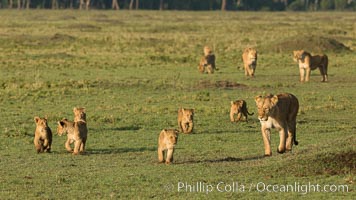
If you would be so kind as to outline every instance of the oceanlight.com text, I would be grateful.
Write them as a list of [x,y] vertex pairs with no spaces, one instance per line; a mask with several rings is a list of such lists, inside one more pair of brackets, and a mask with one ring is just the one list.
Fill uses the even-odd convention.
[[306,194],[315,192],[330,193],[335,193],[339,192],[341,193],[345,193],[349,192],[349,185],[324,184],[320,184],[308,182],[306,183],[294,182],[290,184],[274,184],[261,182],[248,184],[239,182],[238,181],[228,182],[207,183],[205,182],[199,181],[197,182],[178,182],[175,187],[173,183],[171,187],[169,187],[171,191],[183,192],[190,193],[204,193],[208,194],[213,192],[226,193],[235,193],[254,192],[263,193],[261,192],[278,193],[295,193]]

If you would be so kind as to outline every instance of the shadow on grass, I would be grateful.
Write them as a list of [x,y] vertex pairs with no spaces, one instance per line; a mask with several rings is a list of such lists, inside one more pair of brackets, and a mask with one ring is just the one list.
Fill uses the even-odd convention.
[[257,156],[242,158],[229,157],[217,159],[199,160],[193,160],[187,161],[177,162],[174,164],[188,164],[205,163],[214,163],[231,162],[240,162],[244,161],[257,160],[265,158],[263,155],[261,156]]
[[157,148],[155,147],[140,147],[138,148],[122,148],[104,149],[88,149],[86,152],[86,154],[90,155],[93,154],[116,154],[120,153],[137,152],[153,151],[157,151]]

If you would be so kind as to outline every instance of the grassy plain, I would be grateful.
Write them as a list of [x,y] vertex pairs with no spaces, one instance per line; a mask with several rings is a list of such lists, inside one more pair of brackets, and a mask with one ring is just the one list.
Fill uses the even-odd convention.
[[[319,12],[313,13],[186,12],[120,11],[14,11],[0,10],[0,147],[0,199],[175,199],[219,199],[224,198],[259,199],[263,197],[270,199],[351,199],[355,197],[356,149],[356,108],[355,104],[356,72],[356,36],[356,13]],[[281,155],[277,154],[278,134],[273,130],[272,141],[273,156],[269,158],[263,158],[264,151],[259,123],[255,114],[248,123],[230,124],[228,113],[231,100],[245,99],[250,111],[257,112],[253,98],[259,94],[289,92],[298,96],[301,105],[297,120],[297,138],[300,144],[294,147],[293,152]],[[34,116],[48,116],[50,128],[55,132],[57,121],[64,117],[73,119],[72,109],[76,106],[83,106],[87,108],[89,134],[87,144],[87,154],[80,156],[74,156],[65,152],[64,143],[67,138],[54,135],[52,153],[46,154],[36,154],[33,146]],[[276,44],[297,44],[292,42],[310,35],[319,36],[340,42],[349,47],[350,51],[337,48],[322,49],[329,55],[329,83],[320,83],[319,71],[312,71],[311,82],[302,84],[298,82],[298,69],[292,58],[292,51],[276,48]],[[157,163],[157,139],[161,128],[177,128],[176,115],[178,107],[195,107],[195,133],[191,135],[180,135],[175,155],[175,164],[168,166]],[[246,46],[254,46],[260,49],[256,76],[253,80],[244,77],[240,55]],[[212,75],[199,74],[196,66],[205,44],[214,47],[219,71]],[[307,184],[347,186],[349,191],[330,191],[330,187],[314,189]],[[294,185],[294,191],[283,192],[283,185]],[[277,185],[277,191],[268,190],[263,185]],[[310,47],[324,45],[311,39]],[[229,188],[238,182],[237,191]],[[202,184],[205,188],[197,188],[195,183]],[[190,187],[177,188],[188,183]],[[211,185],[213,190],[207,194],[207,190]]]

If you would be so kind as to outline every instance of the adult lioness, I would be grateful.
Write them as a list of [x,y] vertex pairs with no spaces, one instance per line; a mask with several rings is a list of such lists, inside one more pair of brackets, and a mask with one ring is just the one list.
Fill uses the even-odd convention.
[[299,64],[300,78],[300,82],[309,81],[310,77],[311,70],[316,70],[314,69],[319,68],[320,73],[322,77],[322,82],[324,82],[328,81],[327,69],[328,67],[328,59],[327,55],[323,54],[324,55],[316,55],[312,56],[310,53],[303,50],[296,50],[298,51],[293,51],[293,60]]
[[194,124],[193,120],[194,114],[194,109],[189,109],[182,108],[178,109],[178,126],[180,131],[187,134],[191,133],[193,130]]
[[[159,162],[165,162],[166,164],[170,164],[173,162],[173,158],[174,148],[177,143],[178,137],[178,131],[174,129],[163,129],[160,133],[158,141],[158,158]],[[166,159],[164,159],[164,152],[167,151],[166,154]]]
[[[84,121],[80,121],[72,122],[64,118],[62,120],[58,122],[57,133],[60,136],[66,133],[67,133],[67,140],[65,143],[65,147],[68,152],[73,152],[73,154],[76,155],[79,153],[84,153],[85,149],[85,146],[87,138],[87,131],[86,124]],[[74,141],[74,151],[72,151],[71,145]]]
[[[237,122],[241,120],[242,114],[245,118],[246,123],[248,120],[248,115],[252,115],[255,113],[249,113],[247,108],[247,104],[246,101],[242,100],[238,100],[234,101],[231,101],[230,116],[230,121],[233,122]],[[235,119],[234,115],[237,115],[237,118]]]
[[246,48],[243,53],[242,56],[242,58],[244,65],[245,76],[249,76],[253,77],[254,76],[257,64],[257,50],[253,48]]
[[52,132],[50,128],[47,123],[47,118],[34,117],[34,122],[35,120],[36,126],[34,140],[34,145],[37,152],[38,153],[46,152],[50,152],[51,151],[52,137]]
[[299,103],[297,98],[293,95],[288,93],[282,93],[284,94],[272,95],[268,95],[264,97],[260,96],[256,96],[255,99],[256,105],[258,109],[258,118],[261,124],[261,130],[263,138],[265,151],[265,156],[271,156],[272,154],[270,146],[270,134],[271,128],[275,128],[279,131],[280,141],[279,146],[277,150],[278,153],[284,153],[286,149],[288,151],[292,150],[292,144],[298,145],[296,138],[296,119],[299,107]]
[[204,56],[201,57],[200,62],[198,66],[198,68],[199,72],[204,73],[205,73],[206,70],[208,74],[212,74],[216,70],[215,61],[215,56],[210,48],[211,47],[205,46],[204,49]]

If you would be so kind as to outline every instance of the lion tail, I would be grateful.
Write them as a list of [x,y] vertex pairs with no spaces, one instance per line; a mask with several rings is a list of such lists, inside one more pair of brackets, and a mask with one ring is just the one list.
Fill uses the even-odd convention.
[[296,136],[295,133],[293,139],[294,145],[298,145],[300,143],[296,140]]
[[321,62],[325,64],[324,68],[325,66],[325,75],[327,75],[328,63],[328,57],[329,56],[325,55],[323,57],[324,62]]

